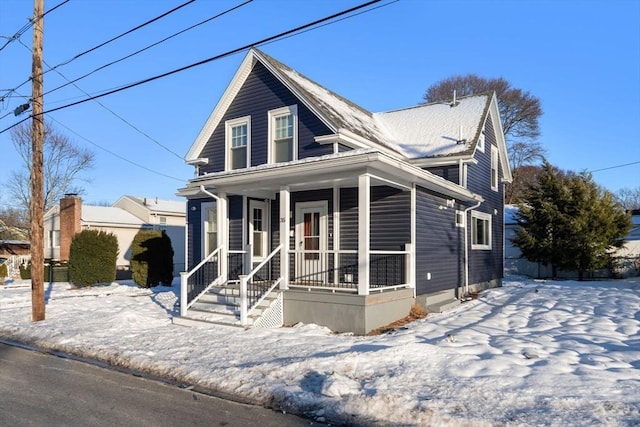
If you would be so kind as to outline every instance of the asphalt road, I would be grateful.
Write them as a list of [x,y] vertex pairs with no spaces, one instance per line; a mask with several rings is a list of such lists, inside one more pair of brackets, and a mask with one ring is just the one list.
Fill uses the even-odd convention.
[[284,414],[260,407],[232,402],[151,379],[140,377],[79,361],[7,345],[0,343],[0,426],[111,426],[181,426],[318,426],[319,424],[292,415]]

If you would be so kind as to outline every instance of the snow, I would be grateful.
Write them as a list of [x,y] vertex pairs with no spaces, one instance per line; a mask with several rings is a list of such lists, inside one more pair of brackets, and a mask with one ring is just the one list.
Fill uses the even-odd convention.
[[118,207],[83,205],[82,207],[81,220],[87,223],[114,224],[123,224],[140,226],[143,225],[143,221],[126,211]]
[[479,297],[443,314],[434,314],[387,334],[367,337],[333,333],[322,326],[298,324],[291,328],[246,330],[222,326],[182,327],[170,323],[176,313],[178,286],[143,289],[127,282],[76,290],[66,283],[45,284],[46,321],[31,322],[30,282],[13,280],[0,287],[0,337],[166,377],[291,412],[306,415],[325,422],[362,425],[517,426],[629,426],[640,424],[640,278],[585,282],[565,281],[536,281],[514,277],[506,280],[503,287],[482,292]]

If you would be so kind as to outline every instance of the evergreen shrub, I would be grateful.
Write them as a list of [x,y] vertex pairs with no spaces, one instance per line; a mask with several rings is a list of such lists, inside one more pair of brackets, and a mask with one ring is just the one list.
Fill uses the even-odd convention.
[[0,279],[2,279],[2,280],[6,277],[8,277],[8,269],[6,264],[0,264]]
[[21,279],[26,280],[32,279],[31,278],[31,263],[30,261],[26,264],[20,264],[19,267],[20,275]]
[[69,261],[69,278],[72,283],[77,286],[89,286],[98,283],[110,283],[115,280],[117,256],[118,254],[118,241],[114,234],[96,230],[84,230],[74,236],[71,243]]
[[140,230],[136,235],[132,243],[131,252],[131,267],[132,277],[135,283],[144,288],[153,287],[157,286],[161,283],[166,286],[170,286],[173,279],[173,258],[174,252],[172,248],[171,241],[167,234],[163,231],[149,230]]

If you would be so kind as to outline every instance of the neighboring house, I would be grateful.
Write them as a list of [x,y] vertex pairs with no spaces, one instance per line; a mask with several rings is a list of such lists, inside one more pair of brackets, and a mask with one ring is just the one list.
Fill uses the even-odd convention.
[[[140,199],[130,196],[124,196],[115,203],[121,206],[100,206],[84,205],[81,198],[75,195],[68,195],[60,200],[60,204],[50,209],[44,216],[44,243],[45,259],[58,260],[68,260],[71,242],[74,235],[84,229],[93,229],[108,232],[114,234],[118,241],[118,257],[116,262],[119,278],[130,277],[131,243],[140,229],[166,229],[167,233],[171,232],[172,245],[174,249],[174,273],[177,275],[184,265],[184,227],[185,215],[184,202],[175,202],[153,199],[148,199],[148,206],[144,205],[144,199]],[[175,204],[182,204],[182,225],[174,225],[179,223],[178,214],[174,212]],[[159,218],[165,216],[166,221]],[[183,231],[181,235],[176,230]]]
[[30,242],[25,240],[10,240],[0,240],[0,264],[4,264],[7,265],[7,271],[10,277],[15,277],[19,275],[19,266],[29,262],[30,258]]
[[336,331],[368,332],[407,315],[414,302],[436,312],[458,303],[462,297],[481,288],[500,285],[503,273],[503,182],[512,180],[495,94],[486,94],[382,113],[372,113],[330,91],[256,49],[251,49],[187,154],[187,162],[195,166],[198,173],[178,194],[187,197],[187,261],[190,271],[182,275],[181,316],[174,319],[177,324],[198,320],[222,321],[213,302],[236,303],[241,325],[277,325],[301,322],[324,325]]
[[[533,262],[521,257],[520,249],[512,243],[517,233],[518,224],[516,220],[517,206],[513,205],[506,205],[504,218],[505,224],[505,273],[510,274],[515,274],[538,278],[547,278],[552,276],[551,264],[546,266],[541,263]],[[631,211],[632,228],[626,237],[624,246],[617,250],[616,255],[620,265],[613,273],[617,276],[637,276],[640,272],[640,209]],[[561,278],[578,278],[578,272],[558,270],[557,275]],[[593,277],[610,277],[612,272],[608,270],[598,270],[588,273]]]
[[132,214],[154,229],[165,231],[171,240],[174,253],[174,274],[185,270],[185,229],[186,205],[184,201],[168,200],[153,198],[143,198],[126,195],[115,202],[113,206],[118,207]]

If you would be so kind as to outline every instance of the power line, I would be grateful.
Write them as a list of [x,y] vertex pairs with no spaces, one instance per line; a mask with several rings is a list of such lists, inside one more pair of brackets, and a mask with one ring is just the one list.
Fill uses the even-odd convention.
[[[326,22],[336,18],[364,8],[373,4],[380,2],[382,0],[372,0],[351,8],[294,28],[280,33],[226,52],[161,74],[133,83],[87,98],[45,111],[41,114],[46,114],[78,105],[96,99],[116,93],[153,81],[202,65],[224,58],[248,49],[252,47],[268,43],[277,39],[282,38],[324,22]],[[0,131],[0,134],[3,133],[26,120],[25,119]]]
[[602,168],[589,171],[587,172],[592,173],[597,172],[614,169],[624,167],[633,165],[640,164],[640,161],[637,161],[629,163]]
[[101,66],[85,74],[70,81],[67,79],[68,82],[59,86],[49,90],[43,95],[47,95],[71,84],[87,77],[110,66],[130,58],[169,40],[177,36],[197,27],[220,17],[235,10],[252,2],[254,0],[247,0],[242,3],[232,7],[224,11],[188,27],[165,38],[145,47],[125,56]]
[[[57,68],[68,64],[77,59],[106,45],[150,24],[196,1],[194,0],[189,0],[184,3],[166,12],[132,28],[98,45],[86,50],[63,62],[43,72],[42,75]],[[31,80],[34,77],[32,76],[13,89],[8,91],[8,94],[20,88]],[[0,100],[4,99],[0,96]]]
[[49,10],[44,12],[41,16],[34,19],[30,18],[28,23],[18,30],[13,36],[9,37],[4,37],[8,39],[2,47],[0,47],[0,52],[8,45],[12,42],[18,39],[32,26],[36,19],[41,19],[49,13],[52,12],[61,6],[65,4],[71,0],[65,0],[60,3]]

